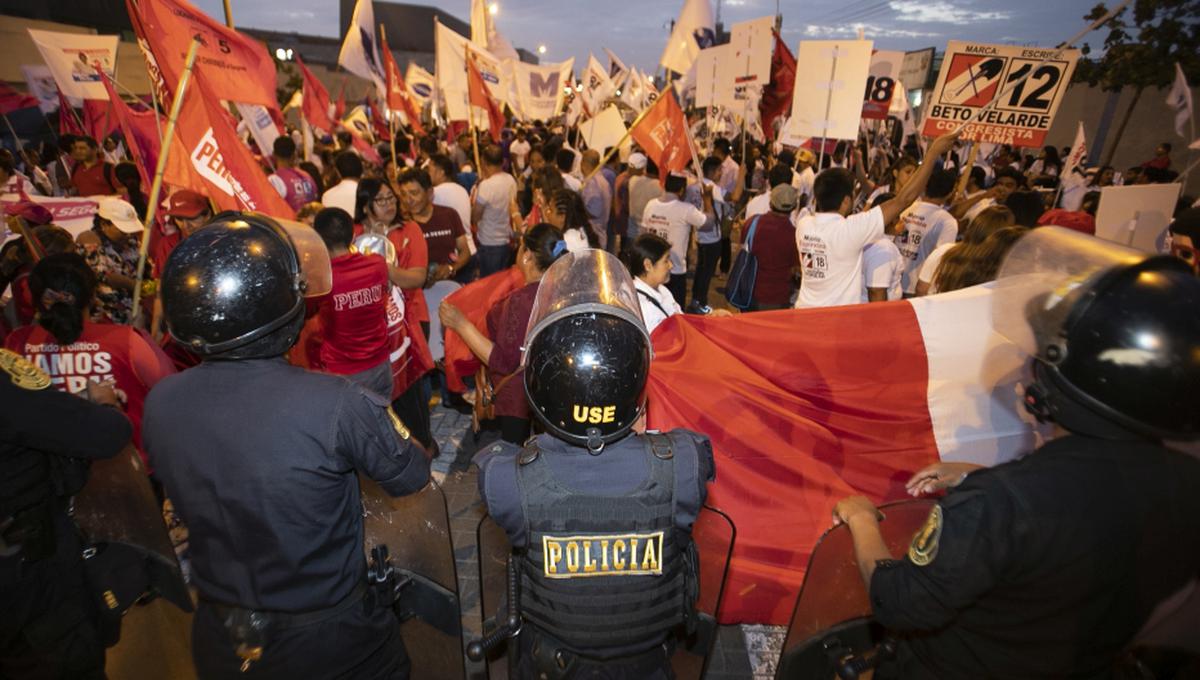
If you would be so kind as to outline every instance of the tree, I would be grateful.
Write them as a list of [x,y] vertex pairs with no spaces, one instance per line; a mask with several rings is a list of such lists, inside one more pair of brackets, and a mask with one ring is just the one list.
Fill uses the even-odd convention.
[[276,94],[280,107],[286,106],[288,102],[297,90],[301,89],[303,82],[302,76],[297,68],[292,63],[280,61],[276,59],[277,70],[285,76],[284,84],[276,88]]
[[[1135,87],[1135,93],[1117,129],[1113,142],[1105,153],[1102,165],[1110,164],[1131,115],[1145,89],[1149,87],[1169,87],[1175,76],[1174,63],[1180,63],[1190,83],[1200,82],[1200,59],[1196,47],[1200,42],[1200,0],[1134,0],[1132,14],[1127,7],[1103,25],[1110,30],[1104,41],[1102,54],[1091,59],[1092,48],[1085,42],[1081,48],[1083,55],[1075,72],[1074,81],[1101,87],[1105,91],[1118,92],[1125,87]],[[1100,19],[1110,10],[1103,4],[1097,4],[1085,18],[1089,21]]]

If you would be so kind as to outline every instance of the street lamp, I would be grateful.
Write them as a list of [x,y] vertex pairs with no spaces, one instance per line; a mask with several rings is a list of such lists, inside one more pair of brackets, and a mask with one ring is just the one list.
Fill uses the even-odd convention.
[[547,49],[545,44],[540,44],[537,49],[538,54],[543,55],[546,53]]
[[491,2],[488,6],[488,13],[494,16],[499,12],[499,6],[498,2]]

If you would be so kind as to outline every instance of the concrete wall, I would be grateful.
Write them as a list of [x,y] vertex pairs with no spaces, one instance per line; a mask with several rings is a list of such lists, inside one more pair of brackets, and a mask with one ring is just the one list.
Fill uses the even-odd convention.
[[[1200,158],[1200,151],[1188,151],[1187,146],[1193,140],[1180,137],[1174,131],[1174,111],[1165,104],[1168,90],[1149,88],[1144,90],[1129,120],[1112,160],[1112,165],[1120,171],[1153,158],[1154,149],[1160,142],[1172,143],[1172,169],[1180,172],[1193,160]],[[1047,144],[1062,147],[1073,143],[1078,121],[1082,120],[1090,149],[1095,141],[1103,114],[1111,93],[1076,83],[1068,90],[1047,138]],[[1105,154],[1112,149],[1117,129],[1134,95],[1133,88],[1125,88],[1119,95],[1115,113],[1108,129],[1105,147]],[[1200,167],[1191,174],[1183,192],[1195,196],[1200,195]],[[1193,90],[1193,100],[1200,103],[1200,87]],[[1102,156],[1090,159],[1092,164],[1098,164],[1102,160]]]

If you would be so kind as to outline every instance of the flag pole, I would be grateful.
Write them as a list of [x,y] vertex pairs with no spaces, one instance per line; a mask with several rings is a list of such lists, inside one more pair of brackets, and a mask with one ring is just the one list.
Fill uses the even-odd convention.
[[139,253],[136,282],[134,286],[131,323],[136,321],[140,313],[140,299],[148,248],[150,232],[158,205],[167,161],[170,156],[176,123],[188,85],[189,85],[200,42],[193,38],[185,60],[184,69],[172,101],[172,105],[164,135],[164,142],[157,160],[157,165],[149,196]]
[[826,137],[828,130],[828,120],[830,112],[832,100],[832,84],[836,73],[836,69],[838,54],[838,48],[835,44],[833,48],[833,58],[831,64],[831,72],[824,116],[822,122],[822,133],[820,154],[817,167],[817,173],[822,172],[826,145]]
[[[390,84],[385,83],[385,87],[389,88],[389,91],[384,94],[383,101],[384,106],[388,113],[388,130],[390,138],[391,159],[393,164],[394,172],[399,173],[395,149],[396,145],[395,133],[393,127],[393,118],[390,106],[387,100],[390,95]],[[387,46],[385,25],[381,22],[379,26],[382,48],[391,51]],[[390,75],[390,73],[384,76]]]

